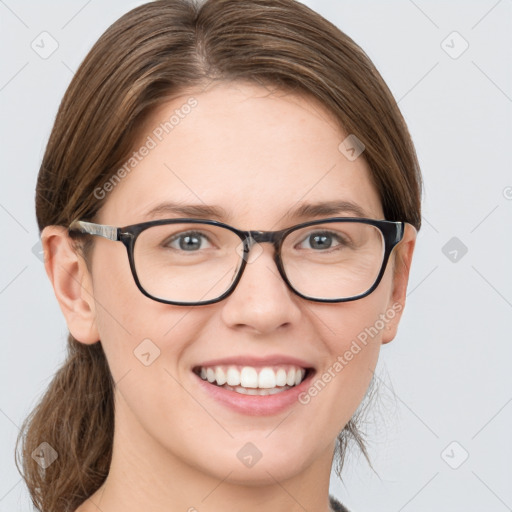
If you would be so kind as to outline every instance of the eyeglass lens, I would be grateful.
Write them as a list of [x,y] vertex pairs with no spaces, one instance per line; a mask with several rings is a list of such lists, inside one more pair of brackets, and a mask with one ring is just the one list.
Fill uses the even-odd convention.
[[[242,264],[243,244],[237,234],[221,226],[193,223],[154,225],[139,234],[134,247],[134,265],[140,284],[150,295],[164,300],[191,303],[214,300],[226,292],[236,278]],[[290,232],[283,241],[281,255],[284,271],[292,287],[307,297],[321,299],[340,299],[353,297],[364,293],[373,286],[381,269],[385,246],[381,231],[373,225],[359,222],[332,222],[304,227]]]

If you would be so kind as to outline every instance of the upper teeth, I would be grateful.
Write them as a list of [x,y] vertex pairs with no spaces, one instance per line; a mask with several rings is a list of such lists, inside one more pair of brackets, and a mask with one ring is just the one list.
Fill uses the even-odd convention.
[[249,366],[238,367],[236,366],[226,366],[200,367],[200,376],[203,380],[207,380],[211,383],[215,382],[220,386],[226,384],[230,386],[241,386],[247,388],[263,388],[267,389],[279,386],[292,386],[297,385],[303,380],[306,370],[303,368],[286,365],[288,366],[268,367],[257,368]]

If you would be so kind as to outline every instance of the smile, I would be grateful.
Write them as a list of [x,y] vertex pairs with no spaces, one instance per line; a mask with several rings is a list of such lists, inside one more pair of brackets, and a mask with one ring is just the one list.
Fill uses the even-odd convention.
[[258,395],[262,396],[280,393],[298,385],[305,379],[309,369],[293,365],[266,366],[262,367],[231,365],[214,365],[216,366],[202,367],[204,366],[194,368],[194,372],[203,380],[219,387],[242,394],[249,395]]

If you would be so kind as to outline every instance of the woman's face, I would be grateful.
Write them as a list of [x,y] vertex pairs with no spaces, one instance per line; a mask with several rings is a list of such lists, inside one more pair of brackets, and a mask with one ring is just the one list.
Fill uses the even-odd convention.
[[[138,463],[154,470],[170,463],[184,471],[199,471],[219,480],[256,483],[281,481],[317,466],[329,471],[336,437],[354,413],[369,386],[382,343],[393,339],[402,307],[405,284],[403,277],[394,277],[391,260],[379,288],[365,298],[347,303],[315,303],[296,296],[281,278],[273,260],[273,246],[265,242],[256,248],[235,291],[220,303],[192,307],[169,305],[151,300],[140,292],[132,277],[124,245],[95,236],[91,271],[94,321],[116,385],[116,442]],[[348,210],[315,217],[295,217],[294,212],[300,205],[339,201],[355,203],[368,218],[384,219],[382,206],[363,156],[350,160],[338,148],[346,136],[322,107],[297,96],[239,82],[218,85],[207,92],[198,91],[178,97],[162,107],[142,126],[136,166],[107,195],[96,221],[118,227],[160,218],[186,217],[163,209],[148,217],[147,212],[164,203],[222,207],[223,218],[209,217],[243,230],[278,230],[310,220],[336,216],[358,216]],[[299,388],[267,396],[248,396],[204,382],[193,369],[217,365],[277,369],[310,368],[308,379]],[[139,151],[145,143],[150,149]]]

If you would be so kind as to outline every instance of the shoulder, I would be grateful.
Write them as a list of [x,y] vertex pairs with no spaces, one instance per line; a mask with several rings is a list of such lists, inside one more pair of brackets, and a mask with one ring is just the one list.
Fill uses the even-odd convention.
[[333,511],[336,512],[349,512],[347,508],[342,505],[338,500],[331,495],[329,497],[330,501],[330,505]]

